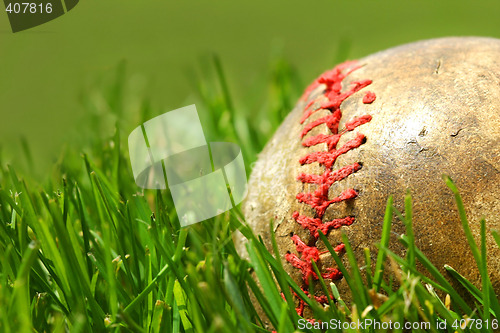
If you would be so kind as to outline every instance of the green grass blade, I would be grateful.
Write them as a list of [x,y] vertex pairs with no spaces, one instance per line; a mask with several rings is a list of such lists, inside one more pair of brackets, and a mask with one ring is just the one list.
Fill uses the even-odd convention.
[[[458,303],[458,304],[465,312],[470,313],[471,309],[459,294],[454,289],[447,280],[440,272],[420,250],[416,248],[415,253],[416,258],[431,275],[437,282],[437,283],[430,279],[429,279],[421,273],[417,271],[414,267],[410,267],[408,263],[404,260],[400,258],[394,253],[388,249],[386,249],[387,253],[390,254],[393,259],[403,266],[409,269],[411,273],[437,288],[444,291],[449,294],[454,301]],[[408,246],[408,240],[404,236],[399,239],[404,244],[402,245]]]
[[411,267],[415,267],[415,239],[413,231],[412,218],[413,220],[412,204],[412,200],[411,196],[408,192],[405,197],[405,217],[404,221],[406,228],[406,232],[408,239],[408,244],[407,259],[408,263]]
[[250,260],[264,292],[264,294],[270,305],[271,313],[268,313],[270,319],[274,326],[278,326],[278,319],[280,316],[280,312],[282,301],[275,283],[270,272],[268,267],[256,247],[254,241],[250,241],[247,245],[247,250],[250,257]]
[[30,271],[33,264],[37,257],[37,253],[39,245],[33,242],[29,244],[22,261],[20,268],[16,277],[16,282],[13,289],[12,295],[10,299],[11,303],[8,308],[9,308],[8,314],[10,318],[17,318],[20,325],[18,328],[22,332],[31,331],[30,298]]
[[386,257],[385,251],[383,249],[388,247],[390,238],[390,233],[393,215],[393,196],[389,196],[387,203],[384,217],[382,233],[380,244],[380,246],[377,257],[374,275],[373,281],[374,281],[375,290],[379,292],[382,281],[384,269],[384,264]]
[[462,223],[462,227],[466,236],[470,249],[472,252],[481,276],[483,297],[485,309],[484,313],[486,317],[484,319],[489,318],[489,307],[494,305],[496,313],[500,313],[500,304],[494,292],[487,270],[486,245],[486,228],[485,221],[481,220],[480,224],[481,242],[481,249],[478,248],[471,230],[469,224],[462,199],[457,188],[449,176],[443,176],[444,180],[446,184],[454,194],[460,218]]
[[350,244],[348,237],[344,234],[342,234],[342,239],[345,246],[345,251],[349,261],[351,268],[351,273],[354,281],[353,286],[355,287],[351,292],[357,296],[357,304],[362,310],[366,308],[369,304],[369,297],[367,293],[367,289],[364,284],[354,252]]
[[176,281],[174,285],[174,290],[173,288],[174,296],[175,300],[178,308],[184,331],[188,333],[194,332],[192,324],[189,317],[187,306],[187,297],[178,281]]

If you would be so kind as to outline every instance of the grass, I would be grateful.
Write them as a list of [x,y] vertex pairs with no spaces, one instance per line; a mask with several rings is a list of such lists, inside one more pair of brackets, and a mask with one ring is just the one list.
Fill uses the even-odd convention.
[[[92,115],[82,136],[88,139],[80,148],[83,154],[75,154],[75,149],[68,150],[55,166],[54,174],[42,182],[31,180],[34,176],[27,170],[21,178],[15,170],[0,160],[0,307],[0,332],[229,332],[267,332],[250,295],[254,298],[277,332],[322,332],[322,329],[308,328],[295,311],[294,292],[312,309],[315,319],[331,323],[349,323],[367,319],[403,324],[426,321],[431,325],[427,328],[413,331],[497,332],[500,306],[487,273],[485,221],[481,221],[481,238],[478,245],[473,238],[459,193],[451,179],[444,177],[444,181],[454,194],[464,231],[477,264],[482,282],[480,290],[461,276],[459,267],[446,267],[451,276],[464,286],[473,302],[463,298],[415,245],[412,229],[412,200],[409,193],[405,198],[405,212],[399,212],[388,199],[377,259],[373,266],[365,249],[365,262],[357,262],[348,239],[344,237],[350,270],[346,268],[324,236],[319,235],[343,273],[353,293],[354,304],[345,304],[334,285],[319,280],[324,292],[333,294],[337,300],[324,309],[308,297],[284,270],[271,227],[273,252],[268,251],[257,236],[246,226],[241,212],[237,209],[181,230],[169,191],[139,190],[133,181],[123,134],[127,117],[125,75],[122,65],[113,84],[102,88],[83,101]],[[275,59],[267,77],[263,78],[251,96],[238,100],[232,99],[221,63],[215,58],[210,66],[202,68],[203,80],[194,79],[199,97],[198,106],[208,141],[235,141],[242,147],[248,169],[258,153],[294,103],[303,85],[285,60]],[[391,252],[389,241],[391,226],[397,219],[406,225],[406,234],[399,239],[409,251],[403,259]],[[243,260],[235,250],[232,235],[237,228],[249,239],[247,247],[250,259]],[[110,135],[92,135],[101,125],[101,118],[110,116],[116,123],[116,132]],[[141,102],[138,117],[130,123],[138,124],[156,114],[146,102]],[[331,332],[367,332],[386,331],[366,327],[358,329],[330,329]],[[391,273],[401,286],[396,289],[382,276]],[[419,261],[432,277],[428,277],[415,269]],[[30,161],[29,147],[23,143],[26,159]],[[467,321],[468,328],[452,327]],[[255,95],[267,95],[267,100],[255,99]],[[500,247],[500,237],[495,231],[493,235]],[[440,299],[437,291],[448,296]],[[107,105],[102,112],[103,99]]]

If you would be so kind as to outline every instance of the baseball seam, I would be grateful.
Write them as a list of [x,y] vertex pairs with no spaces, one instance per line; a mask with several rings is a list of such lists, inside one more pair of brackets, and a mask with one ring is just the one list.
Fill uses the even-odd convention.
[[[306,295],[310,279],[315,280],[319,279],[313,268],[312,261],[319,262],[321,253],[316,246],[319,236],[319,231],[326,235],[332,230],[351,225],[355,222],[355,218],[351,216],[324,222],[323,218],[328,207],[333,204],[356,198],[358,194],[353,188],[349,188],[333,199],[328,199],[328,192],[333,184],[346,178],[361,169],[361,163],[354,163],[333,171],[334,165],[338,157],[364,144],[367,138],[362,134],[358,132],[354,138],[344,143],[341,147],[336,148],[343,134],[354,130],[358,127],[371,121],[372,117],[368,115],[357,117],[347,122],[343,129],[339,131],[339,125],[342,118],[341,104],[352,95],[371,84],[372,80],[364,80],[352,82],[347,90],[342,91],[342,82],[350,74],[361,67],[354,61],[347,61],[324,73],[307,88],[302,98],[304,101],[317,88],[324,84],[325,89],[322,95],[327,99],[320,104],[319,108],[313,109],[316,99],[311,100],[305,107],[300,123],[303,124],[311,115],[320,110],[329,110],[330,114],[306,124],[300,134],[303,146],[307,148],[323,143],[327,144],[327,151],[314,152],[306,154],[298,162],[303,165],[317,162],[326,169],[321,175],[300,173],[297,178],[301,183],[318,185],[314,192],[301,192],[296,195],[297,200],[313,208],[315,212],[315,217],[302,215],[297,211],[293,212],[292,217],[304,229],[309,230],[314,240],[314,246],[309,246],[297,235],[292,233],[291,239],[301,257],[289,252],[285,255],[285,259],[294,267],[300,270],[302,274],[302,288]],[[343,277],[341,272],[336,268],[327,267],[321,275],[324,279],[339,280]],[[319,134],[305,138],[312,129],[323,124],[329,128],[331,135]],[[376,95],[369,90],[363,98],[363,103],[370,104],[376,99]],[[301,299],[297,308],[297,313],[302,316],[304,308],[304,303]],[[322,304],[328,303],[328,297],[315,297],[316,300]],[[339,254],[344,251],[345,245],[341,243],[334,250]]]

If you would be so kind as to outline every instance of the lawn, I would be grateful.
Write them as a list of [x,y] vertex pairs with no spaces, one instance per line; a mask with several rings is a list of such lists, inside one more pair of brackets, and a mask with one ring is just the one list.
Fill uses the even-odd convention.
[[[312,310],[317,321],[341,324],[339,329],[331,328],[332,332],[381,332],[387,329],[344,327],[359,320],[400,323],[402,333],[404,323],[428,322],[430,327],[413,331],[494,332],[499,330],[500,306],[486,271],[485,222],[481,221],[481,242],[476,244],[471,234],[458,189],[448,177],[443,176],[443,181],[454,194],[463,227],[482,278],[481,289],[473,286],[451,267],[447,268],[451,276],[461,282],[469,294],[464,296],[453,289],[448,281],[414,245],[412,226],[412,201],[410,193],[405,198],[405,210],[400,212],[392,204],[392,198],[387,198],[386,215],[375,262],[356,262],[348,238],[344,239],[351,270],[347,270],[323,235],[321,236],[353,291],[353,304],[347,304],[339,297],[336,287],[320,279],[325,294],[331,294],[335,297],[326,308],[309,298],[284,270],[275,242],[271,253],[245,224],[243,215],[237,208],[211,219],[181,229],[169,191],[140,190],[133,180],[124,130],[162,113],[140,97],[136,114],[123,114],[128,98],[126,69],[120,65],[113,83],[100,86],[82,101],[89,114],[80,127],[81,144],[68,147],[49,174],[39,178],[29,171],[30,149],[26,143],[23,150],[28,166],[9,166],[0,158],[0,310],[0,332],[229,332],[323,332],[297,315],[293,293],[303,299]],[[215,57],[209,59],[191,81],[197,92],[197,105],[208,141],[236,142],[243,149],[247,172],[259,152],[294,104],[306,84],[287,61],[277,57],[271,64],[264,83],[259,82],[247,97],[236,100],[232,97],[221,62]],[[389,250],[389,236],[394,220],[406,225],[406,234],[399,239],[408,249],[406,257],[400,258]],[[235,249],[232,235],[238,228],[248,240],[249,260],[242,259]],[[95,131],[103,126],[103,118],[116,128],[112,131]],[[416,270],[416,262],[422,263],[432,279]],[[263,321],[270,321],[272,328],[264,327]],[[499,233],[493,234],[500,247]],[[394,278],[383,279],[384,273]],[[394,280],[401,286],[394,289]]]

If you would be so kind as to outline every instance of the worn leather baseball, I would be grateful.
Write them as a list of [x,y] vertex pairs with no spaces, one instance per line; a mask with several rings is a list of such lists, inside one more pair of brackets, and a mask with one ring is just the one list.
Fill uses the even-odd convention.
[[[414,203],[414,230],[417,247],[447,276],[443,265],[450,265],[479,287],[480,276],[463,232],[453,195],[442,180],[442,175],[447,174],[454,180],[462,195],[473,234],[479,243],[480,219],[485,217],[487,225],[488,267],[496,292],[500,294],[500,252],[489,231],[500,228],[500,39],[467,37],[435,39],[408,44],[377,53],[356,61],[342,64],[320,76],[306,91],[303,97],[289,114],[260,155],[249,180],[249,192],[243,208],[247,222],[270,246],[269,223],[273,220],[278,245],[285,268],[298,284],[307,289],[308,281],[317,284],[317,276],[310,271],[310,259],[316,260],[327,283],[334,280],[344,299],[351,299],[348,286],[321,242],[317,230],[323,231],[348,268],[347,258],[343,258],[342,233],[346,234],[360,263],[364,263],[363,248],[370,248],[373,262],[376,254],[375,243],[380,241],[383,218],[388,197],[393,194],[395,207],[402,211],[405,192],[410,189]],[[405,233],[404,225],[394,218],[390,248],[403,257],[404,249],[396,239],[397,235]]]

